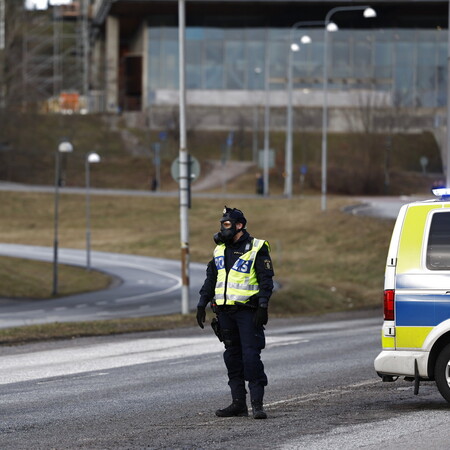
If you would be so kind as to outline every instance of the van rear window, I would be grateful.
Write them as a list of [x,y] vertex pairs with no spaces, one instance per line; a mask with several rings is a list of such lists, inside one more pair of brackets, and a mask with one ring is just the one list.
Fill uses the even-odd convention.
[[426,265],[429,270],[450,270],[450,212],[440,212],[433,215],[429,233],[426,260]]

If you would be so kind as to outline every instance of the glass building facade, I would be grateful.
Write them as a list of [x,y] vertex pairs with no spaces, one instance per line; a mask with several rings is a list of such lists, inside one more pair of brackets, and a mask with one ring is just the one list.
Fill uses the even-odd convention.
[[[330,90],[372,89],[389,92],[397,105],[435,108],[446,105],[447,75],[447,30],[433,29],[381,29],[360,30],[341,29],[336,32],[328,33],[328,69]],[[306,34],[311,37],[311,43],[300,46],[301,50],[293,55],[294,89],[322,89],[323,75],[324,29],[254,28],[228,28],[186,27],[186,86],[191,90],[264,90],[266,58],[269,58],[270,74],[270,90],[285,90],[286,84],[288,55],[292,35],[299,44],[301,36]],[[162,89],[178,89],[178,31],[176,27],[166,26],[149,26],[148,31],[148,87],[150,92]]]

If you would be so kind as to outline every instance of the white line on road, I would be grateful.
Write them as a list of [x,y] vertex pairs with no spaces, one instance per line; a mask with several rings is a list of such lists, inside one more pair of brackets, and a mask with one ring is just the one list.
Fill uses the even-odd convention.
[[[215,337],[199,335],[194,337],[172,338],[143,338],[122,342],[104,343],[38,351],[31,350],[26,353],[2,356],[0,368],[0,385],[24,381],[38,380],[84,373],[84,374],[140,364],[149,364],[170,360],[174,362],[182,358],[193,356],[197,357],[205,354],[219,356],[224,348]],[[268,341],[271,345],[280,341],[284,343],[289,341],[289,337],[284,336],[280,337],[269,337]],[[297,336],[293,340],[298,341]]]
[[350,392],[354,389],[360,387],[375,385],[380,383],[380,379],[372,379],[349,385],[343,386],[338,388],[304,395],[269,403],[268,402],[267,407],[276,406],[284,404],[295,403],[304,403],[312,401],[325,397],[329,397],[338,395],[342,395],[343,393]]
[[311,341],[308,339],[300,339],[302,340],[291,341],[293,342],[279,343],[270,344],[266,347],[269,349],[269,348],[273,348],[287,346],[294,345],[302,343],[307,343]]

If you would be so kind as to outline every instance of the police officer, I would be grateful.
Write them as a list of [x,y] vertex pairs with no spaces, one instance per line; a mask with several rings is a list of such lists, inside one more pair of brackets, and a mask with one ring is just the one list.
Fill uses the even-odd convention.
[[206,315],[205,309],[210,300],[219,322],[221,337],[225,345],[224,360],[227,369],[232,398],[232,404],[215,412],[218,417],[248,416],[245,381],[248,381],[253,415],[254,419],[267,419],[263,406],[264,389],[267,384],[267,378],[260,356],[261,351],[265,346],[264,326],[268,321],[268,304],[273,288],[273,279],[274,274],[269,253],[270,247],[267,241],[254,238],[246,231],[246,219],[241,210],[225,207],[220,223],[220,232],[215,235],[214,239],[217,245],[214,251],[214,258],[207,264],[206,279],[200,291],[200,298],[197,308],[197,323],[203,329]]

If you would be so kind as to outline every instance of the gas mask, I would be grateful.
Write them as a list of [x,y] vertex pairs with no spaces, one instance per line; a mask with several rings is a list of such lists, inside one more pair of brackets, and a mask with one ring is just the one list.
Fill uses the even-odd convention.
[[221,222],[221,225],[220,232],[215,234],[214,236],[214,240],[216,244],[229,244],[233,242],[233,241],[234,236],[241,230],[238,230],[236,226],[236,222],[231,222],[231,226],[229,227],[224,227],[223,222]]

